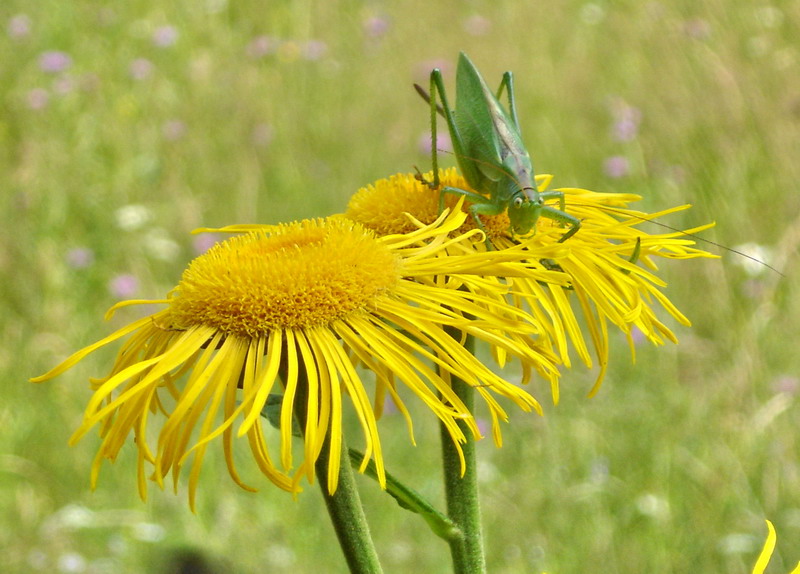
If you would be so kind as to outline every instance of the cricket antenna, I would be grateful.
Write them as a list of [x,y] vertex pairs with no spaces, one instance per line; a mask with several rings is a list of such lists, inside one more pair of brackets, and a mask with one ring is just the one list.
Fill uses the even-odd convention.
[[[732,248],[702,237],[693,233],[690,233],[664,223],[648,218],[629,213],[623,215],[630,217],[646,222],[654,224],[679,233],[685,236],[735,254],[765,267],[781,276],[786,279],[786,275],[781,271],[766,262],[740,250]],[[620,213],[622,213],[612,207],[604,206],[603,209]]]

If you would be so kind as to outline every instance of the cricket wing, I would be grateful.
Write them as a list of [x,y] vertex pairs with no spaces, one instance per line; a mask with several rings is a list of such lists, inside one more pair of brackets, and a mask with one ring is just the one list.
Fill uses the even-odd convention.
[[[484,186],[480,184],[487,179],[495,183],[502,175],[502,153],[501,144],[495,124],[494,116],[499,113],[505,118],[505,114],[495,96],[488,87],[477,69],[468,57],[462,52],[459,58],[456,79],[456,99],[455,122],[461,142],[460,149],[454,150],[462,156],[457,158],[462,171],[471,185],[477,189]],[[470,173],[475,180],[470,180]]]
[[473,162],[483,177],[483,181],[489,180],[495,184],[512,179],[519,188],[532,191],[526,193],[532,199],[531,194],[536,194],[536,187],[531,159],[522,139],[518,126],[514,123],[493,92],[489,88],[471,61],[462,52],[457,73],[457,111],[455,120],[463,139],[472,145],[465,150],[469,157],[475,158]]

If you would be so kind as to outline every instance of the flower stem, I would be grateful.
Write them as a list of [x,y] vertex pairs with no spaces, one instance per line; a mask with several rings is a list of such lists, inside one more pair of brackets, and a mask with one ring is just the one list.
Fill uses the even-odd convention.
[[[477,477],[475,442],[471,432],[464,423],[458,422],[466,438],[462,448],[466,464],[465,474],[461,476],[461,461],[457,449],[444,425],[441,425],[441,434],[446,502],[448,515],[463,532],[463,537],[449,540],[454,574],[478,574],[486,571],[483,543]],[[452,388],[470,411],[474,413],[474,389],[458,378],[452,377]],[[474,353],[474,339],[468,336],[464,346]]]
[[[349,463],[347,448],[343,437],[341,451],[334,453],[330,453],[330,435],[328,434],[315,464],[316,476],[341,548],[352,574],[380,574],[382,571],[356,486],[352,469]],[[298,420],[300,428],[304,429],[307,416],[307,403],[308,397],[307,380],[303,373],[298,374],[298,383],[294,405],[295,416]],[[340,458],[338,485],[334,494],[328,492],[327,479],[332,455]]]
[[[347,449],[343,439],[340,453],[330,453],[330,442],[328,437],[317,461],[315,468],[322,493],[334,528],[351,573],[356,574],[377,574],[382,572],[356,486],[353,471],[349,463]],[[330,456],[338,456],[342,458],[340,466],[337,491],[333,494],[328,493],[327,479]]]

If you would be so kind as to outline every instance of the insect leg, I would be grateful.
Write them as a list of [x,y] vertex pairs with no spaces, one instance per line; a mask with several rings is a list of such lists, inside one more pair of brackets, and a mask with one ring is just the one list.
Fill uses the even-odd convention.
[[[463,147],[455,121],[455,114],[448,101],[441,71],[437,68],[430,73],[430,93],[426,92],[423,88],[415,84],[415,88],[421,97],[430,104],[431,126],[431,155],[433,175],[433,181],[429,182],[425,181],[430,189],[437,189],[441,186],[439,175],[438,161],[437,134],[438,130],[437,113],[443,116],[446,122],[455,152],[459,157],[464,154]],[[444,207],[444,189],[440,194],[440,213]],[[485,200],[482,195],[474,194],[475,196]],[[437,104],[437,94],[441,104]]]
[[484,224],[478,215],[498,215],[506,209],[506,205],[499,202],[492,202],[491,199],[484,196],[473,191],[452,187],[444,187],[441,189],[440,204],[439,209],[441,214],[444,208],[444,194],[447,193],[464,197],[471,203],[468,209],[474,220],[478,228],[485,234],[488,247],[493,248],[488,236],[488,232]]
[[444,208],[444,194],[448,193],[453,195],[465,197],[471,204],[469,210],[486,215],[496,215],[502,212],[504,208],[502,205],[498,206],[490,202],[489,198],[476,192],[459,188],[446,186],[441,188],[440,205],[440,213]]
[[570,228],[558,241],[560,243],[564,242],[577,232],[581,226],[581,221],[577,218],[556,208],[548,206],[542,206],[541,216],[572,226]]
[[[429,93],[423,88],[419,84],[414,84],[414,86],[419,95],[424,99],[426,103],[431,103],[431,97]],[[441,105],[437,104],[437,111],[443,118],[445,115],[444,110]]]
[[559,209],[549,206],[542,206],[542,216],[552,219],[561,223],[570,225],[571,227],[557,242],[564,242],[577,232],[581,226],[580,220],[573,216],[565,212],[565,198],[563,192],[552,190],[540,192],[539,195],[542,200],[546,200],[556,198],[559,200]]
[[546,200],[556,198],[559,200],[559,208],[557,209],[564,213],[566,205],[564,193],[560,191],[550,190],[552,191],[545,191],[539,192],[539,195],[542,200]]
[[511,71],[506,71],[504,74],[497,92],[497,99],[500,100],[504,88],[507,94],[510,118],[516,128],[518,133],[521,133],[520,130],[515,102],[513,83],[513,75]]
[[[430,78],[430,93],[431,127],[431,150],[432,160],[433,180],[430,186],[434,189],[438,188],[440,184],[438,165],[437,132],[437,110],[435,89],[437,88],[436,80],[437,74],[441,82],[441,73],[438,69],[434,69],[431,73]],[[443,190],[440,194],[440,212],[442,211],[444,201]],[[443,97],[440,90],[440,98]]]
[[[438,130],[437,113],[441,114],[445,118],[451,135],[451,139],[456,140],[458,132],[455,126],[455,120],[453,111],[450,107],[447,98],[441,71],[437,68],[432,71],[430,75],[430,92],[426,93],[424,89],[415,84],[416,91],[430,104],[431,122],[431,154],[433,174],[433,181],[428,185],[433,189],[437,189],[440,185],[438,162],[437,134]],[[455,142],[453,146],[460,147],[460,142]],[[437,94],[440,101],[442,105],[437,105]]]

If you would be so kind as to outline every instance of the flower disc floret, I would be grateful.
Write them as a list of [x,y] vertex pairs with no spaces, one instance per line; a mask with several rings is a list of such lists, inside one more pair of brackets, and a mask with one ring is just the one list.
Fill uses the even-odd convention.
[[[350,198],[346,215],[355,221],[359,221],[380,235],[399,233],[405,233],[413,229],[413,224],[405,214],[412,214],[414,218],[426,224],[435,221],[439,216],[439,191],[431,189],[427,183],[433,179],[433,171],[420,176],[416,174],[396,174],[363,187]],[[504,212],[495,216],[480,215],[479,217],[489,238],[497,237],[506,234],[510,226],[508,215]],[[440,187],[455,187],[479,193],[468,186],[463,177],[459,175],[455,168],[440,170]],[[445,193],[444,206],[452,209],[458,204],[466,212],[469,205],[466,201],[459,203],[457,195]],[[458,232],[464,233],[477,227],[476,222],[472,217],[467,217]]]
[[262,336],[276,329],[310,328],[328,324],[351,313],[374,307],[375,298],[392,290],[400,279],[401,260],[384,245],[374,240],[373,234],[359,225],[346,221],[307,220],[233,237],[215,246],[192,262],[183,275],[172,302],[169,317],[169,328],[182,329],[198,324],[213,327],[225,333],[251,337]]

